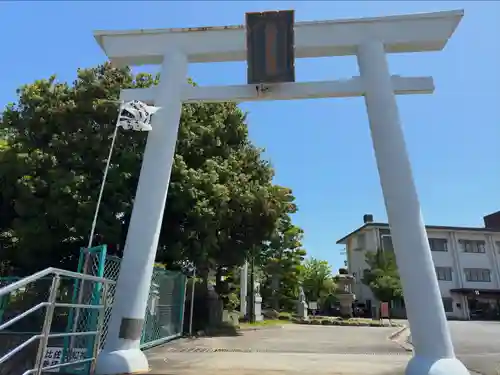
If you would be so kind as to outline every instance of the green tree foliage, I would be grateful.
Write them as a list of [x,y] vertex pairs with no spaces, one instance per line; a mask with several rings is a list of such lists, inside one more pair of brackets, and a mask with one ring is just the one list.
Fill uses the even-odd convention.
[[273,308],[277,310],[283,309],[287,310],[292,309],[297,297],[301,268],[301,264],[306,254],[302,244],[303,234],[303,230],[297,226],[293,225],[288,214],[296,211],[296,207],[291,205],[288,212],[279,219],[277,227],[270,239],[264,246],[261,254],[259,263],[264,277],[261,293],[266,301],[270,301]]
[[302,284],[307,301],[316,301],[321,307],[328,298],[335,293],[337,286],[334,280],[331,267],[327,261],[314,258],[309,258],[303,263],[302,278]]
[[[114,69],[108,63],[92,69],[80,69],[74,84],[57,82],[55,76],[23,86],[18,90],[19,100],[5,109],[0,119],[0,129],[3,141],[0,150],[0,242],[2,260],[10,262],[21,273],[30,273],[49,266],[75,269],[80,248],[86,244],[117,114],[117,101],[121,88],[151,87],[159,78],[146,74],[132,75],[128,69]],[[179,135],[158,252],[157,261],[172,266],[184,260],[191,260],[204,272],[210,268],[242,264],[251,246],[257,246],[268,239],[275,230],[277,221],[293,204],[294,198],[290,190],[272,184],[273,170],[267,161],[261,159],[261,151],[249,141],[244,113],[233,103],[208,104],[200,103],[183,105]],[[120,255],[125,239],[147,134],[129,131],[119,131],[99,216],[94,243],[106,243],[110,252]]]
[[385,251],[379,249],[375,252],[366,252],[366,263],[368,264],[369,268],[364,271],[362,282],[370,288],[377,299],[382,302],[388,302],[402,297],[403,296],[401,284],[394,253],[389,251]]

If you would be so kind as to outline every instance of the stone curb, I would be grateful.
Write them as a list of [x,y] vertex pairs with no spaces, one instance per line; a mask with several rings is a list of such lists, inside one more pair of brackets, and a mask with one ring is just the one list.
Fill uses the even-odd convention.
[[[292,321],[292,324],[303,325],[313,326],[334,327],[359,327],[368,328],[366,327],[373,328],[403,328],[399,324],[397,325],[384,324],[384,325],[375,324],[373,325],[369,323],[361,323],[357,324],[353,323],[345,323],[341,321],[333,321],[328,324],[323,324],[318,320],[300,320],[298,321]],[[311,322],[319,322],[315,324]]]
[[412,352],[414,351],[414,347],[413,346],[409,341],[408,338],[409,340],[410,333],[408,329],[408,335],[400,340],[396,341],[400,346],[408,352]]
[[404,334],[402,333],[408,329],[408,327],[407,326],[403,326],[388,336],[389,341],[390,340],[393,340],[397,338],[401,335]]
[[[261,330],[276,329],[280,329],[284,328],[284,325],[275,325],[271,326],[264,326],[248,327],[236,328],[236,331],[239,332],[256,331]],[[197,331],[191,338],[210,336],[210,333],[206,334],[208,333],[204,331]],[[189,336],[185,336],[186,338],[190,338]]]
[[273,329],[283,329],[284,327],[284,325],[272,325],[268,326],[264,326],[248,327],[243,327],[236,329],[241,332],[252,331],[266,330]]
[[[389,336],[388,339],[395,342],[396,343],[406,351],[409,352],[413,352],[413,346],[408,342],[408,338],[410,333],[408,327],[404,326]],[[405,336],[406,337],[401,337],[401,336]]]

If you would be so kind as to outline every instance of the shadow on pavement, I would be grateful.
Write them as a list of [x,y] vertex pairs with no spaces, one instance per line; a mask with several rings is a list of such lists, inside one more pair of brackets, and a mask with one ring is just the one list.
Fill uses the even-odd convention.
[[220,325],[220,326],[212,328],[210,328],[202,332],[204,333],[198,336],[206,337],[231,337],[242,336],[242,333],[235,327],[231,325]]

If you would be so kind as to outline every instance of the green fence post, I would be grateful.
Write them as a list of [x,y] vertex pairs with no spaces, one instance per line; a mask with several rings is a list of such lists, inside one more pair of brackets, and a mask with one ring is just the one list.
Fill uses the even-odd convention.
[[[101,245],[87,249],[82,247],[79,259],[77,273],[87,273],[88,263],[91,255],[97,256],[97,269],[93,270],[93,276],[103,277],[107,252],[107,245]],[[83,331],[92,331],[97,330],[98,312],[94,309],[84,309],[79,316],[75,318],[74,309],[71,308],[68,321],[66,332],[72,332],[76,322],[76,330],[80,321],[75,321],[76,319],[80,320],[84,316],[85,327],[81,327]],[[95,283],[92,288],[88,304],[93,305],[99,304],[100,298],[100,294],[102,287],[100,283]],[[90,362],[83,365],[68,366],[67,372],[79,375],[90,373]],[[82,301],[78,301],[83,282],[75,280],[72,298],[72,303],[82,303]],[[86,336],[86,356],[92,353],[95,337]],[[64,338],[63,358],[67,358],[70,344],[70,338]]]
[[179,331],[182,335],[184,332],[184,318],[185,314],[186,296],[188,278],[183,274],[181,274],[181,285],[182,285],[181,289],[182,289],[181,295],[180,314],[180,320],[179,325],[180,323]]
[[[77,272],[82,274],[85,258],[86,252],[86,248],[81,248],[77,268]],[[68,359],[68,353],[70,341],[71,337],[65,337],[63,341],[63,349],[61,362]],[[72,328],[74,323],[74,309],[70,308],[66,330],[66,334],[72,332]],[[73,291],[71,301],[72,304],[76,303],[76,300],[78,295],[79,285],[78,280],[75,279],[73,283]]]

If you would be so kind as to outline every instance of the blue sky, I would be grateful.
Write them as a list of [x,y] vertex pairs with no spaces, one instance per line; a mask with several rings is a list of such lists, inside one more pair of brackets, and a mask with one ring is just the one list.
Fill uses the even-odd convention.
[[[498,195],[500,183],[499,158],[500,120],[498,88],[500,84],[500,50],[498,46],[500,2],[418,1],[363,1],[301,1],[219,1],[147,2],[120,1],[24,2],[0,2],[0,33],[5,36],[1,65],[0,107],[15,99],[17,86],[56,74],[60,80],[73,80],[77,67],[89,67],[103,62],[106,58],[93,39],[92,31],[98,29],[120,29],[213,26],[244,23],[244,12],[295,8],[297,21],[317,20],[465,9],[465,17],[444,52],[390,56],[390,66],[393,74],[417,76],[433,75],[437,90],[433,95],[400,97],[398,101],[424,217],[428,224],[482,226],[482,215],[500,209]],[[256,144],[266,148],[266,155],[276,168],[276,183],[293,188],[300,210],[294,221],[306,230],[305,245],[310,255],[328,260],[338,269],[344,258],[334,241],[361,225],[363,213],[372,213],[378,221],[387,220],[374,159],[363,99],[357,98],[255,103],[242,105],[248,111],[251,137]],[[359,75],[354,56],[338,58],[302,59],[297,62],[297,81],[337,79]],[[199,84],[236,84],[246,82],[246,71],[244,63],[191,65],[190,74]]]

